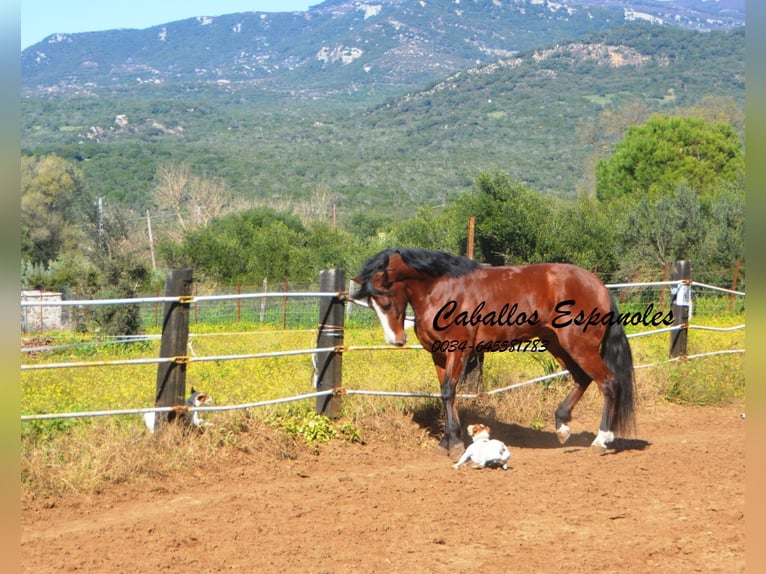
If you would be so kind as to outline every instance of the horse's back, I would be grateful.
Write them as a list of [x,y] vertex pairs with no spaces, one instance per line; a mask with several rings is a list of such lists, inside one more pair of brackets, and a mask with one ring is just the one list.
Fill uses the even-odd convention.
[[584,305],[591,305],[608,310],[610,306],[609,293],[601,280],[593,273],[579,266],[568,263],[537,263],[525,265],[492,267],[482,268],[487,273],[486,282],[524,299],[530,296],[538,301],[539,305],[552,302],[557,305],[560,301],[574,300]]

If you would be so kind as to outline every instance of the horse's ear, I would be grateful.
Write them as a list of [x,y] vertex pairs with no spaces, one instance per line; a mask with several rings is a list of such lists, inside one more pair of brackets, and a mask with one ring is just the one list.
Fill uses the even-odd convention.
[[387,279],[389,286],[394,283],[401,280],[407,267],[399,253],[394,253],[389,257],[389,261],[386,270]]

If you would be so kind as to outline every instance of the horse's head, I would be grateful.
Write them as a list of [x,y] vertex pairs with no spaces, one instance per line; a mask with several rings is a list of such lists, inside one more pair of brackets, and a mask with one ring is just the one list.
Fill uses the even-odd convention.
[[360,289],[353,295],[354,299],[366,300],[376,313],[382,326],[387,343],[398,346],[406,345],[405,319],[408,299],[403,279],[403,270],[407,267],[398,253],[389,254],[385,252],[367,262],[358,276],[353,280],[360,285]]

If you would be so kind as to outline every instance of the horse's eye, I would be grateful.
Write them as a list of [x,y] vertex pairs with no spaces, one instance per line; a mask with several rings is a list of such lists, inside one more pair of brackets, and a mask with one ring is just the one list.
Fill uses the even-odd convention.
[[389,302],[385,302],[387,303],[380,304],[381,309],[385,311],[388,311],[392,306],[393,305]]

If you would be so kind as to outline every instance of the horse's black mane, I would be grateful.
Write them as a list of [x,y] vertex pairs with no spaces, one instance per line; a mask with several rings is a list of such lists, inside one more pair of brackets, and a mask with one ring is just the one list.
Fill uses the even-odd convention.
[[445,276],[456,278],[467,274],[480,267],[477,262],[462,256],[457,256],[441,251],[434,251],[416,248],[399,248],[384,250],[367,260],[363,265],[358,277],[361,284],[360,289],[351,296],[355,299],[362,299],[368,297],[375,292],[369,281],[375,273],[386,268],[391,255],[398,253],[408,266],[420,272],[425,273],[435,278]]

